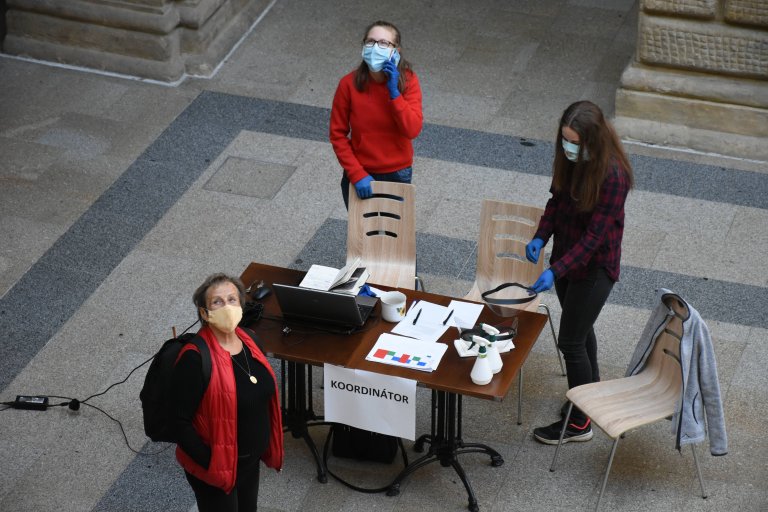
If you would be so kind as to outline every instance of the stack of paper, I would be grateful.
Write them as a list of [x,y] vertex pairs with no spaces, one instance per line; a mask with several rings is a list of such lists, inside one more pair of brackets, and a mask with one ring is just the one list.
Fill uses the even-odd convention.
[[436,341],[451,327],[455,327],[459,330],[473,327],[482,310],[483,305],[457,301],[452,301],[448,307],[425,301],[414,301],[405,317],[391,330],[393,334],[387,333],[382,334],[366,358],[367,360],[425,371],[435,371],[448,346]]
[[406,315],[392,330],[393,333],[425,341],[434,342],[438,340],[446,331],[450,327],[454,325],[452,317],[451,310],[447,307],[425,301],[418,301],[411,307]]
[[386,333],[382,333],[367,356],[366,360],[429,372],[435,370],[448,347],[442,343],[431,343]]

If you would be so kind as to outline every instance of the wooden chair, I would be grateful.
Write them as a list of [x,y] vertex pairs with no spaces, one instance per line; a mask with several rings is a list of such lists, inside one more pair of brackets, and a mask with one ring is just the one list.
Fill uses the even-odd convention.
[[[591,420],[593,424],[599,427],[614,440],[595,510],[598,510],[606,485],[619,440],[628,431],[673,416],[681,398],[682,388],[682,377],[680,361],[680,343],[683,333],[683,320],[688,317],[687,305],[668,295],[664,301],[676,314],[668,320],[663,332],[658,338],[643,370],[634,376],[582,385],[570,389],[566,395],[570,403],[559,442],[549,471],[554,471],[563,436],[574,405],[581,409]],[[692,445],[693,456],[703,498],[706,494],[694,445]]]
[[422,284],[416,275],[416,250],[414,206],[415,190],[414,185],[392,182],[372,181],[373,197],[363,200],[359,199],[353,185],[350,184],[347,247],[347,263],[359,256],[370,274],[369,282],[383,285],[408,289],[418,289],[417,284]]
[[[535,234],[543,209],[525,205],[485,199],[482,204],[479,242],[478,240],[476,277],[470,292],[463,298],[484,303],[481,294],[505,282],[516,282],[526,286],[532,285],[544,270],[545,261],[543,250],[537,264],[530,263],[525,257],[525,248]],[[548,318],[562,375],[566,374],[557,344],[557,338],[551,317],[549,307],[537,297],[533,301],[517,306],[512,305],[501,308],[523,309],[535,311],[539,308],[545,309]],[[493,297],[504,298],[521,298],[525,292],[520,289],[508,288]]]

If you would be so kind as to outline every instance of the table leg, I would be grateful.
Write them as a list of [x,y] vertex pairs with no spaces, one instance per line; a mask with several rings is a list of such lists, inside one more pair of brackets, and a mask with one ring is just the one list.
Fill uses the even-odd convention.
[[315,443],[309,434],[308,427],[322,425],[330,425],[330,423],[322,421],[323,417],[315,414],[313,410],[312,389],[312,366],[299,363],[281,361],[282,393],[282,400],[284,431],[289,432],[295,438],[303,438],[310,450],[315,460],[317,468],[317,480],[322,483],[327,483],[327,471]]
[[429,449],[427,453],[410,464],[396,477],[387,490],[387,495],[394,496],[399,494],[400,484],[407,477],[418,469],[434,462],[439,462],[444,467],[452,467],[464,484],[468,495],[468,510],[475,512],[479,510],[478,502],[470,482],[458,459],[458,455],[465,453],[485,453],[489,455],[493,466],[501,466],[504,462],[502,456],[497,452],[486,445],[478,443],[464,443],[461,437],[461,423],[462,417],[461,396],[453,393],[433,390],[432,401],[432,431],[430,435],[421,436],[417,441],[417,445],[422,447],[425,442],[429,443]]

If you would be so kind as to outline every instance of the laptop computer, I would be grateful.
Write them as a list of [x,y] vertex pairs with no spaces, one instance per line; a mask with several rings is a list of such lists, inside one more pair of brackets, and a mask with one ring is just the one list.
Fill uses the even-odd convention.
[[290,322],[297,322],[305,326],[318,328],[334,332],[347,333],[353,332],[364,324],[376,305],[378,298],[319,290],[275,283],[273,288],[284,319]]

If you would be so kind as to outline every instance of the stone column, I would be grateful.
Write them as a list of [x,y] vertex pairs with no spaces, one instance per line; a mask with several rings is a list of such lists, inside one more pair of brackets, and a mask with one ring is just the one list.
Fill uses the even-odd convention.
[[616,127],[623,138],[661,145],[685,147],[702,151],[768,161],[768,0],[640,0],[638,40],[635,58],[624,71],[616,97]]
[[267,7],[270,0],[7,0],[6,34],[2,49],[5,53],[170,82],[178,80],[186,74],[207,76]]

